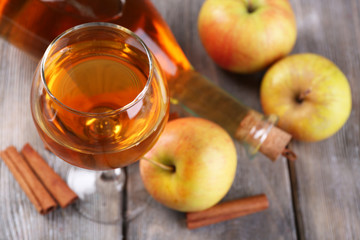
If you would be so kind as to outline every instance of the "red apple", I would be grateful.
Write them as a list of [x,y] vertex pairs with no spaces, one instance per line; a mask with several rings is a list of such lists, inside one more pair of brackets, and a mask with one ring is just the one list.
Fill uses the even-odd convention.
[[149,160],[140,160],[140,171],[145,187],[152,197],[169,208],[184,212],[199,211],[211,207],[221,200],[228,191],[231,186],[235,176],[237,161],[236,149],[232,140],[228,133],[218,125],[207,120],[199,118],[182,118],[171,121],[167,124],[164,131],[155,145],[144,157]]
[[292,8],[287,0],[206,0],[202,7],[198,17],[198,29],[201,40],[207,52],[215,62],[223,68],[234,72],[243,73],[250,73],[258,71],[266,67],[289,53],[295,44],[297,32],[295,18]]
[[339,130],[346,122],[351,112],[351,107],[352,103],[350,87],[346,77],[334,63],[324,57],[314,54],[296,54],[285,58],[274,64],[266,73],[262,81],[260,92],[261,102],[263,109],[266,114],[276,114],[279,118],[278,126],[291,134],[296,139],[306,141],[319,141],[329,137]]

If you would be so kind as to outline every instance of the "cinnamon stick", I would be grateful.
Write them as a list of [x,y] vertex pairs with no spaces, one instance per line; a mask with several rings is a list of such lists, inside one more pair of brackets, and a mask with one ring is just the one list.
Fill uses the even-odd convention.
[[254,196],[240,199],[222,203],[203,211],[197,212],[193,212],[187,213],[187,226],[189,229],[193,229],[228,220],[247,215],[267,209],[269,207],[269,203],[267,198],[265,194]]
[[59,204],[63,208],[68,207],[67,206],[75,201],[78,197],[68,186],[65,182],[47,163],[27,142],[24,146],[21,152],[30,166],[37,175],[47,189]]
[[6,149],[0,153],[1,157],[23,190],[35,207],[37,211],[41,214],[46,214],[56,208],[57,204],[42,184],[21,155],[17,151],[14,146],[11,146]]

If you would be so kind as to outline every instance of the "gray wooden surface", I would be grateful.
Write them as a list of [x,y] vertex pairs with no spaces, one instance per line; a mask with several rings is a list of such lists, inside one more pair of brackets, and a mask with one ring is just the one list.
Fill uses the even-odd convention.
[[[118,224],[107,225],[94,223],[82,217],[71,207],[65,210],[58,209],[46,216],[40,216],[34,209],[2,161],[0,161],[0,239],[180,239],[327,239],[360,239],[360,163],[359,144],[360,103],[359,94],[360,62],[359,58],[360,36],[360,2],[356,0],[323,0],[319,1],[303,0],[291,0],[298,21],[298,37],[294,52],[314,52],[329,58],[341,68],[350,81],[353,98],[353,111],[347,124],[334,136],[327,140],[317,143],[308,143],[294,142],[293,147],[300,158],[294,163],[290,163],[285,159],[280,159],[273,164],[260,154],[252,160],[248,159],[242,146],[237,143],[238,157],[238,167],[235,182],[225,199],[229,200],[265,192],[270,200],[270,208],[266,211],[234,220],[191,231],[185,228],[185,215],[168,209],[153,200],[146,192],[140,178],[137,164],[128,168],[128,181],[125,196],[124,225]],[[32,122],[29,106],[29,93],[32,75],[37,63],[22,52],[0,39],[0,150],[11,144],[19,148],[26,142],[30,142],[63,177],[66,173],[67,164],[61,161],[56,161],[53,155],[45,151]],[[231,74],[218,68],[205,53],[198,36],[196,23],[197,15],[203,0],[152,0],[168,23],[178,41],[194,67],[249,106],[261,111],[259,99],[259,86],[262,74],[247,76]]]

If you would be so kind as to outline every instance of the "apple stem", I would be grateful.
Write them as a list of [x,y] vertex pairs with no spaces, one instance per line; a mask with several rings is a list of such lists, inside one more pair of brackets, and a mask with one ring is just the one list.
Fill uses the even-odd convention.
[[150,159],[143,157],[142,156],[142,160],[144,160],[149,162],[165,170],[173,172],[175,171],[175,167],[173,166],[166,165]]
[[300,92],[300,94],[296,97],[296,101],[299,103],[301,103],[305,100],[306,96],[310,94],[311,93],[311,89],[308,89],[302,92]]
[[251,13],[255,11],[255,8],[252,3],[251,0],[247,0],[247,9],[248,13]]

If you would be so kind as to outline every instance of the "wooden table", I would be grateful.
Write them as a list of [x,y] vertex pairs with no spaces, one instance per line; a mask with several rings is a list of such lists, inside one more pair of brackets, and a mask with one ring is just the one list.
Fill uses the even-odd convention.
[[[273,163],[261,155],[249,160],[242,146],[237,143],[238,157],[238,167],[235,182],[225,199],[229,200],[266,192],[270,202],[270,208],[263,212],[192,231],[185,229],[185,215],[168,209],[153,200],[146,192],[140,178],[137,164],[128,167],[128,178],[126,194],[119,196],[125,200],[122,224],[100,224],[92,222],[82,217],[71,207],[64,210],[59,209],[46,216],[39,215],[20,188],[4,163],[0,160],[0,239],[143,239],[277,239],[359,239],[360,233],[360,155],[359,150],[360,96],[360,2],[356,0],[300,0],[290,0],[297,16],[298,34],[297,42],[293,53],[306,52],[318,53],[334,61],[349,79],[352,91],[353,109],[347,124],[334,136],[322,142],[312,143],[293,142],[293,149],[298,153],[298,161],[290,162],[283,158]],[[0,150],[12,144],[19,148],[26,142],[30,142],[63,177],[66,173],[66,164],[61,161],[56,161],[54,156],[45,150],[32,122],[29,106],[29,93],[32,75],[37,63],[25,54],[1,39],[0,48]],[[197,16],[203,0],[152,0],[168,23],[182,48],[196,69],[251,107],[261,111],[259,100],[259,87],[262,74],[247,76],[231,74],[218,68],[206,54],[200,42],[197,31]]]

